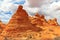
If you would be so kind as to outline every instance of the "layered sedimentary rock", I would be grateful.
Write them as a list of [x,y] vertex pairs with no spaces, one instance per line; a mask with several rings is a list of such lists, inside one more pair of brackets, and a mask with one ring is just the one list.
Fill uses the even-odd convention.
[[[17,37],[18,34],[17,33],[25,32],[29,30],[34,32],[38,32],[42,31],[42,29],[38,27],[34,26],[36,25],[31,24],[30,20],[29,20],[27,12],[24,10],[22,6],[19,6],[17,11],[16,12],[12,17],[8,24],[7,24],[6,28],[3,32],[2,35],[7,36],[16,36],[14,35],[15,33]],[[5,34],[4,35],[4,33],[5,33]]]
[[48,23],[45,18],[44,15],[39,15],[37,12],[34,17],[31,17],[34,19],[31,19],[31,23],[36,25],[45,26],[48,24]]
[[54,19],[50,19],[48,20],[48,24],[51,25],[58,26],[57,19],[55,17]]
[[51,19],[47,21],[46,20],[44,16],[45,15],[41,15],[37,13],[35,14],[37,15],[30,17],[32,16],[29,16],[27,12],[22,8],[24,7],[20,5],[15,13],[10,20],[8,24],[7,23],[5,30],[4,28],[4,32],[3,30],[0,36],[0,40],[54,40],[55,37],[59,37],[60,35],[60,27],[57,22],[57,19],[56,18],[52,20]]
[[5,29],[6,25],[1,22],[3,21],[0,21],[0,32],[1,34],[4,29]]

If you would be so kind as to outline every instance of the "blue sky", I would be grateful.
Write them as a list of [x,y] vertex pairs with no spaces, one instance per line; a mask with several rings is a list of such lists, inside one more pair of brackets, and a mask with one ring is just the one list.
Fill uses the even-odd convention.
[[45,17],[48,21],[48,19],[57,18],[58,23],[60,24],[60,0],[0,0],[0,20],[4,23],[8,23],[15,11],[17,10],[18,6],[19,5],[23,5],[24,9],[28,12],[29,15],[34,15],[37,11],[40,15],[41,14],[45,15]]
[[[8,22],[12,15],[15,11],[17,8],[17,6],[13,6],[13,9],[9,9],[12,8],[12,5],[17,5],[26,3],[25,2],[25,0],[0,0],[0,5],[1,3],[0,8],[0,20],[4,22],[2,23],[8,23]],[[7,4],[7,5],[6,6],[6,4]],[[15,7],[15,8],[14,9],[14,7]],[[14,10],[14,11],[13,12],[13,10]]]

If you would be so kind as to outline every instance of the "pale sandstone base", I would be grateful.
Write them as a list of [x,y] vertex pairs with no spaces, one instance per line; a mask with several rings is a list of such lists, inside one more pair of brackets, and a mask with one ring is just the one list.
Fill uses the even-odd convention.
[[48,34],[45,38],[44,34],[40,33],[42,32],[37,32],[27,31],[26,32],[16,33],[16,35],[11,36],[13,35],[6,35],[5,37],[1,36],[0,35],[0,40],[54,40],[54,37],[48,37]]

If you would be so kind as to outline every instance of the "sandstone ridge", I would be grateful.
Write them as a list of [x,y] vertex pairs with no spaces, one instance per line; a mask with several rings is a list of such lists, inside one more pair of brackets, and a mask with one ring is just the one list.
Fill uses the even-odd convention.
[[12,17],[7,25],[4,26],[2,22],[0,20],[0,25],[2,29],[3,27],[3,31],[1,31],[0,38],[2,40],[54,40],[55,37],[59,37],[60,35],[60,27],[58,23],[57,24],[57,19],[56,18],[52,19],[47,20],[49,21],[46,20],[44,15],[40,15],[39,13],[36,13],[35,16],[29,16],[27,12],[23,9],[23,6],[19,5],[18,9],[17,10]]

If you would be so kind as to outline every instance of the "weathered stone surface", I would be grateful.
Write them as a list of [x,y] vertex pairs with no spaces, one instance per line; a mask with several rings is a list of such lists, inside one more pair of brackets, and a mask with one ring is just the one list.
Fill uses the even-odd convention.
[[45,18],[44,15],[39,15],[37,12],[36,15],[31,19],[31,23],[37,25],[44,26],[48,25],[48,23]]
[[20,5],[15,13],[12,17],[9,22],[6,26],[5,28],[3,24],[2,26],[0,21],[0,26],[5,30],[1,32],[3,33],[0,34],[0,39],[3,40],[55,40],[53,39],[60,36],[60,27],[58,23],[57,24],[57,19],[56,18],[52,20],[53,19],[47,20],[49,21],[46,20],[44,15],[39,15],[41,14],[36,13],[36,15],[31,17],[32,16],[29,16],[27,12],[22,8],[24,7]]
[[56,26],[58,26],[57,19],[55,17],[54,19],[50,19],[48,20],[48,24]]
[[5,29],[6,25],[1,22],[3,21],[0,21],[0,32],[1,34],[4,29]]
[[[34,26],[36,25],[31,24],[30,20],[29,20],[27,12],[24,10],[22,6],[19,6],[18,9],[12,17],[8,24],[7,25],[5,29],[1,35],[8,36],[16,36],[14,34],[24,32],[30,30],[35,32],[39,32],[43,30],[42,29],[38,27]],[[17,35],[18,35],[19,34],[17,34]]]

